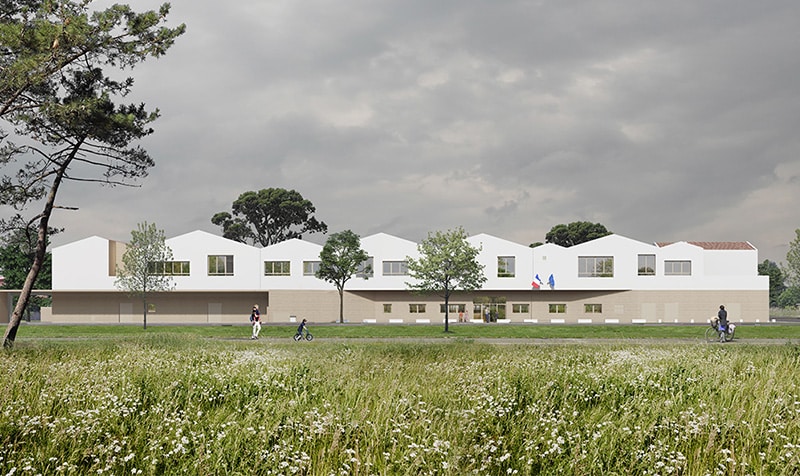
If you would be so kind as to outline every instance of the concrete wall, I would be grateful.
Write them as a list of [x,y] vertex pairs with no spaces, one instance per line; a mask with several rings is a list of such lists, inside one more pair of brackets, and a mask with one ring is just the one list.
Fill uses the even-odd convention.
[[[190,293],[173,292],[152,294],[148,298],[148,303],[153,306],[148,314],[148,323],[177,324],[245,324],[249,322],[249,316],[253,304],[259,304],[260,309],[265,309],[269,303],[268,293],[256,292],[228,293],[224,292]],[[119,292],[92,293],[76,292],[61,292],[53,294],[53,304],[51,316],[42,315],[42,322],[63,323],[140,323],[143,319],[143,304],[141,300],[129,298],[127,294]]]
[[[472,294],[458,293],[451,297],[450,304],[464,304],[467,318],[472,319],[476,299],[505,301],[506,320],[515,323],[565,324],[705,323],[716,314],[721,303],[728,309],[730,321],[738,323],[769,322],[767,295],[759,291],[482,291]],[[306,318],[311,322],[339,322],[339,299],[337,291],[288,291],[227,293],[223,292],[172,292],[153,295],[148,299],[155,309],[148,314],[148,323],[179,324],[247,324],[252,304],[259,303],[264,323],[290,323]],[[424,296],[401,291],[352,291],[344,294],[344,316],[347,323],[444,323],[443,298],[435,295]],[[41,321],[59,323],[138,323],[142,321],[142,302],[128,298],[125,293],[55,293],[52,315],[43,312]],[[565,304],[565,313],[550,313],[550,304]],[[411,312],[409,304],[425,304],[425,313]],[[513,312],[514,304],[527,304],[528,312]],[[593,309],[601,312],[587,312],[586,304],[595,305]],[[456,312],[449,316],[454,323],[459,318]],[[391,312],[385,312],[385,304],[390,304]]]

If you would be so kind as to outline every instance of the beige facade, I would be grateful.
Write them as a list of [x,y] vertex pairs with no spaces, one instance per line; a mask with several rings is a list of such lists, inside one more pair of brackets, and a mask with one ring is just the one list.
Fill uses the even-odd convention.
[[[483,291],[469,294],[457,293],[451,297],[449,319],[456,323],[462,310],[464,318],[474,322],[483,322],[487,308],[493,321],[527,324],[634,324],[657,323],[704,323],[715,314],[720,304],[726,304],[731,322],[769,322],[767,295],[760,291],[632,291]],[[152,294],[149,298],[148,324],[246,324],[252,304],[259,303],[265,323],[292,323],[305,318],[315,323],[339,322],[339,297],[336,291],[316,291],[286,290],[265,292],[173,292]],[[345,291],[344,306],[345,321],[353,323],[415,324],[442,323],[444,319],[443,298],[433,295],[418,295],[403,291]],[[137,323],[142,321],[142,302],[119,292],[55,292],[52,312],[43,312],[42,321],[58,323]]]
[[[157,324],[235,324],[247,322],[253,303],[264,309],[268,306],[268,292],[170,292],[168,293],[154,293],[148,296],[148,323]],[[143,318],[143,302],[120,292],[58,292],[53,294],[53,306],[47,320],[54,323],[140,323]],[[44,314],[41,319],[45,322],[46,318]]]

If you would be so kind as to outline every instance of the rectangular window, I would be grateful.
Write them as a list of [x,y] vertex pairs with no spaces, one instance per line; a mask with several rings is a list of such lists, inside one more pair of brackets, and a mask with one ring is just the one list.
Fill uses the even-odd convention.
[[383,276],[403,276],[408,274],[407,263],[406,261],[383,261]]
[[512,304],[512,313],[525,313],[525,314],[529,313],[529,304],[525,303],[526,304]]
[[233,255],[208,255],[208,276],[232,276],[234,273],[234,262]]
[[614,272],[613,265],[614,264],[613,257],[607,256],[599,256],[597,257],[579,257],[579,277],[613,277]]
[[392,304],[390,303],[388,304],[383,304],[383,312],[387,314],[392,312]]
[[147,303],[148,311],[148,313],[155,313],[156,311],[156,305],[153,303]]
[[497,264],[498,268],[497,275],[499,277],[515,277],[515,256],[497,256]]
[[290,276],[290,261],[264,261],[264,276]]
[[584,312],[587,313],[602,313],[602,304],[585,304],[584,307]]
[[654,276],[655,272],[656,260],[655,255],[638,255],[638,276]]
[[178,276],[190,276],[190,268],[189,261],[160,261],[158,262],[153,262],[149,264],[149,273],[157,275]]
[[316,273],[320,270],[321,261],[303,261],[303,276],[316,276]]
[[665,261],[665,276],[691,276],[691,261]]
[[360,264],[358,269],[355,275],[360,278],[370,278],[374,276],[374,265],[373,267],[374,257],[369,257],[366,261]]
[[[450,304],[448,305],[449,311],[449,313],[453,314],[454,313],[465,312],[466,308],[466,304]],[[440,304],[440,313],[444,314],[445,312],[445,306],[444,304]]]
[[412,313],[425,313],[426,311],[426,304],[409,304],[409,312]]
[[565,313],[566,311],[566,304],[549,304],[549,313]]

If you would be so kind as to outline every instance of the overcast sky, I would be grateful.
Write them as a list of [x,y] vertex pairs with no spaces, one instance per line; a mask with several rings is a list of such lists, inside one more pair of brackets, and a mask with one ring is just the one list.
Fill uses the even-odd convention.
[[[71,183],[61,190],[61,203],[81,210],[57,212],[53,224],[67,229],[53,241],[57,245],[94,235],[126,241],[139,222],[155,222],[169,237],[199,229],[222,234],[209,220],[216,212],[227,211],[242,192],[272,187],[295,189],[317,207],[316,217],[327,223],[330,233],[350,229],[363,237],[380,231],[419,242],[430,231],[464,227],[468,234],[487,233],[526,245],[543,239],[554,225],[576,221],[602,222],[610,231],[641,241],[749,241],[759,248],[759,258],[783,262],[800,221],[800,1],[656,1],[350,0],[172,0],[171,25],[186,23],[187,31],[165,56],[136,67],[133,99],[161,110],[155,133],[142,143],[158,164],[138,188],[109,188]],[[130,1],[137,10],[157,8],[159,1]],[[311,241],[322,242],[325,236],[309,235]]]

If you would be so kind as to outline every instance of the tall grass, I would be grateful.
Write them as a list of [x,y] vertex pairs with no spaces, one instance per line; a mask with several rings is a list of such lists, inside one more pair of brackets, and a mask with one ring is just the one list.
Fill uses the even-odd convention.
[[[703,340],[707,325],[585,325],[491,324],[450,324],[448,333],[443,332],[443,325],[318,324],[312,322],[310,326],[312,333],[318,338],[464,338],[469,339],[492,338],[547,339],[551,338],[684,339]],[[145,331],[140,325],[62,325],[28,324],[20,328],[18,340],[33,338],[113,338],[159,334],[191,335],[210,338],[250,338],[250,325],[223,326],[217,325],[149,325]],[[737,326],[736,335],[741,340],[771,338],[800,340],[800,325],[781,324],[742,324]],[[263,324],[261,338],[289,339],[296,331],[296,324]]]
[[798,474],[800,434],[799,346],[714,344],[492,345],[460,340],[438,343],[280,343],[212,341],[189,335],[145,335],[117,339],[20,342],[13,351],[0,353],[0,474],[280,474],[284,475],[641,474],[659,475]]

